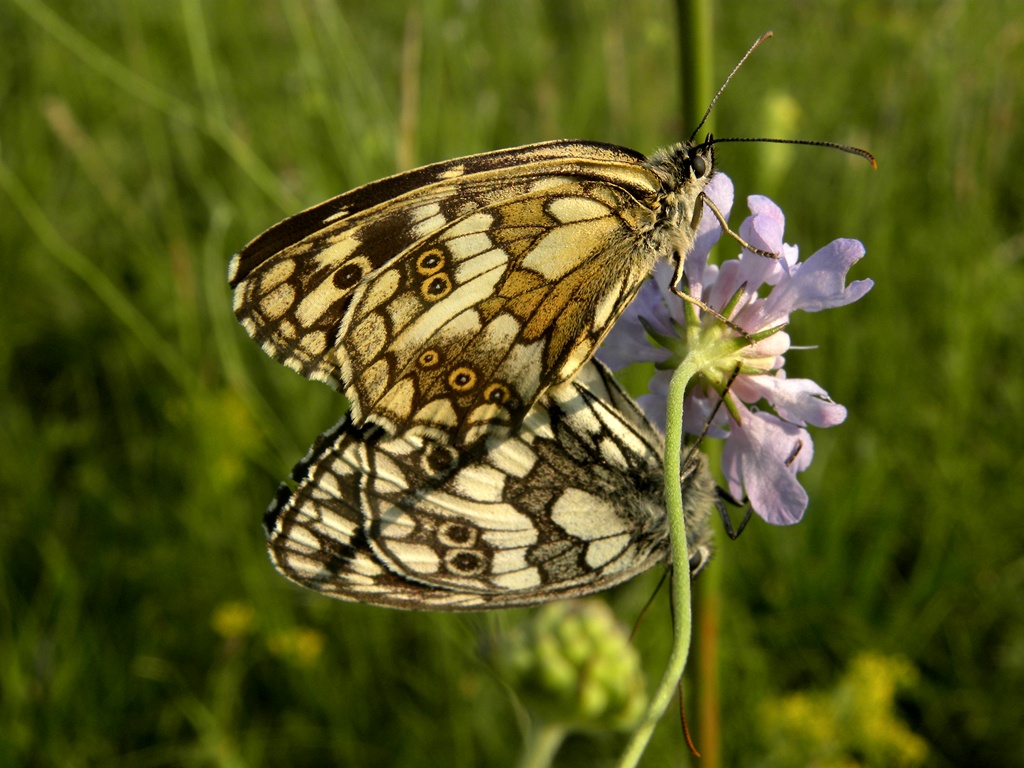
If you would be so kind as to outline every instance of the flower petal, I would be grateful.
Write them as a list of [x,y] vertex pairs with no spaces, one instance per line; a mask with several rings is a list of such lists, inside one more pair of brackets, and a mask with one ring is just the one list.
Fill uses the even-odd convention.
[[777,260],[743,250],[738,258],[744,266],[745,279],[751,291],[755,292],[764,284],[773,285],[788,276],[792,262],[782,238],[784,229],[785,219],[780,209],[768,198],[752,194],[748,199],[748,205],[753,213],[740,226],[739,235],[752,246],[778,255]]
[[827,391],[811,379],[787,379],[784,371],[779,371],[775,376],[763,375],[745,377],[745,384],[754,389],[771,404],[778,415],[787,422],[802,426],[811,425],[824,428],[834,426],[843,422],[847,414],[847,409],[829,398]]
[[845,285],[846,274],[854,263],[864,256],[865,248],[859,241],[851,239],[838,239],[819,250],[804,262],[794,266],[792,279],[780,282],[766,299],[760,313],[762,323],[768,324],[797,310],[812,312],[846,305],[859,299],[871,289],[873,281],[869,279],[855,281],[848,286]]
[[717,276],[708,289],[705,299],[710,307],[722,309],[742,287],[742,297],[736,304],[736,312],[742,311],[752,297],[752,291],[756,291],[757,285],[751,287],[747,279],[748,275],[743,262],[735,259],[725,261],[720,267]]
[[[637,401],[643,411],[652,422],[664,431],[666,424],[666,415],[667,395],[673,371],[667,370],[657,370],[648,383],[648,393],[637,397]],[[684,421],[686,415],[684,408]]]
[[[772,335],[759,341],[747,348],[743,356],[751,361],[764,358],[780,358],[791,349],[791,337],[784,331],[778,331]],[[752,327],[745,321],[745,316],[741,314],[735,320],[741,328]],[[763,329],[758,327],[753,327],[750,332],[756,332]]]
[[746,497],[757,514],[767,522],[777,525],[789,525],[800,521],[808,505],[808,495],[796,479],[796,473],[806,468],[813,457],[813,443],[806,429],[784,422],[769,413],[751,411],[739,405],[742,421],[742,427],[734,425],[723,449],[722,468],[732,494],[738,498]]
[[752,215],[743,222],[740,233],[742,237],[756,247],[769,251],[776,254],[781,254],[783,249],[783,235],[785,227],[785,217],[779,206],[767,197],[760,195],[751,195],[746,199]]
[[625,328],[617,333],[610,333],[602,343],[595,356],[613,371],[619,371],[635,363],[651,362],[658,363],[665,361],[671,357],[670,351],[662,347],[654,346],[647,341],[644,330],[641,326],[635,335],[628,334]]

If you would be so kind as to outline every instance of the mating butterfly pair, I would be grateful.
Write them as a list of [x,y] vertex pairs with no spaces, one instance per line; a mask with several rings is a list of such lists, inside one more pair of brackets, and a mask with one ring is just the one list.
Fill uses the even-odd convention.
[[[453,610],[523,605],[603,590],[667,559],[668,537],[662,486],[663,439],[593,353],[660,257],[674,262],[678,279],[702,210],[702,192],[715,171],[712,144],[681,143],[647,158],[628,149],[592,142],[554,141],[441,162],[365,185],[288,219],[256,238],[232,259],[229,271],[236,317],[267,353],[304,375],[342,389],[352,406],[341,423],[320,438],[294,472],[295,488],[283,485],[264,519],[272,561],[291,580],[338,598],[401,608]],[[702,459],[685,469],[683,489],[693,573],[702,568],[710,552],[707,519],[715,502],[715,487]]]

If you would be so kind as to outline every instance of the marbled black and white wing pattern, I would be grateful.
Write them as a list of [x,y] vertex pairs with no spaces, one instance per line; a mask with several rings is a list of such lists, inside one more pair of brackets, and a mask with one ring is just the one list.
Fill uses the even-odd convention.
[[[356,426],[349,417],[320,438],[294,472],[295,488],[284,485],[263,519],[271,558],[280,572],[293,581],[335,598],[389,607],[422,610],[468,610],[518,606],[587,594],[610,588],[667,559],[669,551],[662,477],[663,439],[603,365],[591,360],[573,381],[551,387],[512,437],[491,436],[466,450],[412,432],[393,437],[377,426]],[[709,517],[718,496],[702,457],[685,473],[684,492],[692,573],[702,568],[710,554]]]
[[285,220],[255,239],[232,258],[229,273],[237,319],[268,354],[308,377],[340,388],[351,402],[352,425],[378,424],[393,436],[417,428],[454,445],[469,445],[491,434],[511,435],[548,388],[571,379],[589,358],[660,256],[679,263],[692,247],[702,192],[714,172],[712,144],[679,144],[648,158],[629,149],[591,142],[563,140],[497,151],[438,163],[368,184]]

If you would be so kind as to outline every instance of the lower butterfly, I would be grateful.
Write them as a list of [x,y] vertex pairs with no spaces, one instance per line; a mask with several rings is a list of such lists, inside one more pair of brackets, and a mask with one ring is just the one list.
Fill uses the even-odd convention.
[[[519,606],[594,593],[622,582],[669,558],[669,541],[663,493],[663,438],[603,365],[591,360],[572,381],[550,388],[512,437],[495,436],[461,451],[414,431],[392,436],[378,426],[357,427],[348,416],[320,438],[294,472],[295,489],[283,484],[263,520],[271,558],[278,570],[294,582],[339,599],[403,609],[459,611]],[[718,501],[717,488],[700,453],[684,472],[683,493],[691,575],[701,570],[711,555],[709,518]]]

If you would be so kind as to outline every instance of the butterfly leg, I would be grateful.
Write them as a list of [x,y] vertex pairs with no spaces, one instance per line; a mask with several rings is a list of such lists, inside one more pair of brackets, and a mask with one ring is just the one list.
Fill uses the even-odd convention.
[[778,260],[779,255],[775,253],[757,248],[746,241],[737,233],[729,227],[724,217],[717,207],[709,197],[701,192],[701,197],[704,203],[712,212],[718,220],[724,232],[739,243],[743,248],[763,257]]
[[685,258],[677,252],[674,257],[675,267],[671,289],[674,294],[685,301],[692,304],[702,311],[710,315],[720,322],[728,326],[742,336],[750,340],[749,335],[738,325],[704,302],[688,293],[679,287],[679,282],[684,279],[684,264]]
[[[718,497],[715,505],[724,526],[726,533],[731,540],[736,540],[745,529],[751,518],[753,513],[753,509],[749,501],[743,502],[736,500],[726,489],[720,488],[716,488]],[[738,526],[734,528],[731,517],[726,507],[727,503],[737,507],[746,506],[746,512],[742,520]]]

